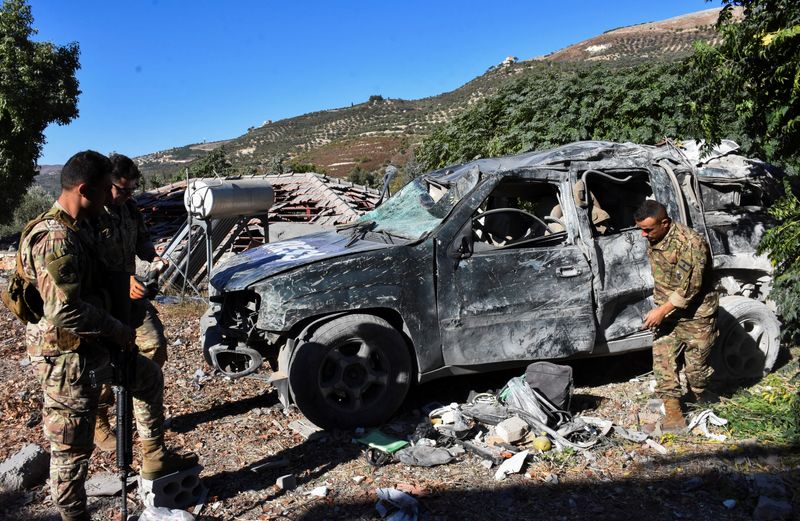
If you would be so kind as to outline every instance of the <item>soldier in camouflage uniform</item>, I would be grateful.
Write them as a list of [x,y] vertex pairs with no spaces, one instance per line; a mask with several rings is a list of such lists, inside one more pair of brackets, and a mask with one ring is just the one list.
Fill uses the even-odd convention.
[[[131,324],[136,330],[137,346],[141,354],[163,367],[167,359],[167,344],[162,323],[154,306],[145,296],[145,287],[135,278],[136,268],[136,257],[164,268],[167,263],[157,255],[142,216],[131,197],[138,185],[140,177],[139,169],[129,157],[113,153],[109,158],[112,164],[111,181],[111,200],[102,214],[90,220],[91,226],[84,227],[87,238],[95,244],[95,250],[100,260],[109,272],[127,274],[130,280],[131,308],[130,312]],[[108,419],[108,412],[113,402],[113,394],[108,386],[102,390],[95,435],[95,444],[104,451],[114,451],[116,445],[115,436]]]
[[[21,240],[19,261],[21,274],[35,287],[42,299],[41,320],[27,325],[26,335],[27,351],[43,391],[43,423],[45,435],[51,444],[50,479],[52,497],[64,520],[89,520],[84,484],[93,447],[93,433],[99,392],[89,374],[109,374],[109,349],[127,349],[134,344],[135,332],[96,304],[106,301],[90,247],[81,240],[79,228],[85,217],[101,212],[110,194],[110,160],[97,152],[87,151],[76,154],[66,162],[61,175],[62,192],[53,206]],[[135,358],[136,380],[129,389],[134,398],[134,414],[144,453],[142,476],[151,479],[197,463],[196,457],[182,457],[165,450],[163,444],[163,378],[160,367],[142,355]]]
[[680,224],[672,222],[662,204],[648,200],[643,203],[634,216],[636,223],[649,243],[647,251],[654,279],[654,300],[656,307],[645,316],[643,327],[654,329],[653,366],[656,379],[656,395],[663,400],[666,414],[662,422],[662,430],[676,432],[686,427],[680,408],[682,393],[678,373],[683,366],[691,394],[704,400],[712,372],[707,360],[717,337],[716,318],[718,307],[718,296],[713,286],[712,263],[709,246],[697,232]]

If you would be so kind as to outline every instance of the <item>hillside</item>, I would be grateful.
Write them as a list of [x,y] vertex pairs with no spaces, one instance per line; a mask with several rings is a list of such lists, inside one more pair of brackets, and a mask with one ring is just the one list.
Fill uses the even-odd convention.
[[720,9],[716,8],[679,16],[657,22],[646,23],[609,30],[600,35],[583,41],[545,56],[542,59],[558,62],[569,61],[605,62],[629,59],[641,60],[660,59],[670,59],[687,55],[691,52],[693,43],[699,40],[714,44],[719,43],[719,38],[714,28]]
[[711,9],[665,20],[609,30],[602,34],[545,56],[521,61],[508,60],[488,68],[487,72],[455,90],[435,96],[416,100],[384,99],[375,95],[365,102],[348,107],[319,111],[264,124],[250,129],[244,134],[229,140],[187,145],[149,154],[136,158],[147,177],[170,178],[180,174],[186,166],[215,148],[223,146],[238,173],[270,173],[275,158],[281,157],[300,163],[311,163],[332,176],[343,177],[356,167],[372,172],[387,164],[404,165],[411,151],[434,127],[450,120],[464,108],[495,91],[510,80],[526,74],[536,74],[545,64],[600,63],[610,66],[621,65],[657,59],[666,60],[682,58],[690,52],[693,42],[700,40],[714,44],[718,38],[713,27],[720,9]]

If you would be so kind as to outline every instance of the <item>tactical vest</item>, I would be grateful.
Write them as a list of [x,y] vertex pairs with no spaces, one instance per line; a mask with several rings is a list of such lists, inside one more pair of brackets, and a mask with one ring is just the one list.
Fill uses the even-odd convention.
[[15,270],[9,280],[8,286],[0,295],[3,302],[12,313],[25,324],[39,322],[43,315],[43,302],[40,294],[34,283],[26,278],[23,272],[21,259],[22,247],[24,241],[36,225],[44,221],[51,219],[55,220],[68,227],[69,223],[64,220],[60,211],[54,207],[39,215],[27,224],[20,235],[18,251],[16,257]]

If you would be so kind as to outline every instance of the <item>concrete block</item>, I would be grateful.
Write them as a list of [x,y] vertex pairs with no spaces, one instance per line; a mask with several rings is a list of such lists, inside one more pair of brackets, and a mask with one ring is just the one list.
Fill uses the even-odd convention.
[[44,483],[49,473],[50,454],[41,447],[35,444],[26,444],[17,452],[0,464],[0,485],[11,490],[23,490]]
[[146,480],[139,477],[139,486],[140,496],[145,506],[164,507],[170,509],[182,509],[197,503],[203,495],[204,489],[199,477],[202,466],[198,465],[193,468],[173,473],[154,480]]
[[282,490],[287,490],[285,491],[293,490],[297,487],[296,478],[293,474],[290,474],[279,477],[276,481],[276,485]]
[[498,424],[495,428],[495,433],[507,443],[513,443],[523,438],[528,431],[529,427],[527,423],[516,415]]

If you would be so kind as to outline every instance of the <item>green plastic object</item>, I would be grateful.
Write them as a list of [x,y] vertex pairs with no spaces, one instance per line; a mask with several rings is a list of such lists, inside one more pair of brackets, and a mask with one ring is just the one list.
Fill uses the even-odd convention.
[[402,440],[388,436],[381,431],[376,429],[369,432],[362,437],[355,440],[360,443],[387,453],[392,454],[397,451],[408,445],[409,441]]

